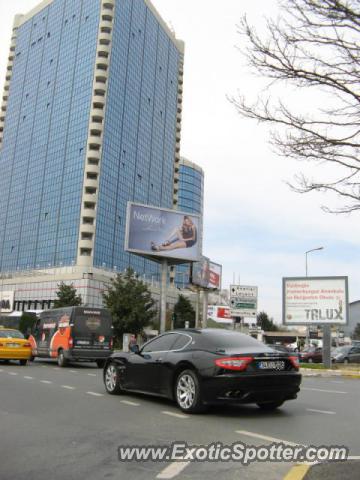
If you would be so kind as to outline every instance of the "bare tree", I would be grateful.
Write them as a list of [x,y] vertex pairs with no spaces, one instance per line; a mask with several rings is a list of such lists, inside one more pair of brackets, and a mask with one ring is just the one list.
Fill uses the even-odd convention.
[[[276,126],[271,135],[271,141],[281,155],[304,161],[314,161],[322,164],[320,179],[311,179],[303,174],[297,175],[290,186],[299,193],[318,191],[332,192],[341,197],[341,207],[334,209],[322,207],[333,213],[349,212],[360,209],[360,8],[360,0],[284,0],[280,5],[281,16],[276,20],[267,19],[267,39],[261,38],[243,16],[238,32],[246,39],[243,51],[251,67],[260,75],[270,79],[268,87],[260,94],[256,103],[251,104],[241,94],[230,99],[242,116]],[[274,97],[279,82],[285,82],[285,86],[297,87],[296,93],[298,97],[295,102]],[[312,103],[305,112],[302,104],[302,95],[305,87],[319,92],[319,103],[326,97],[324,104]],[[330,165],[337,168],[324,168]]]

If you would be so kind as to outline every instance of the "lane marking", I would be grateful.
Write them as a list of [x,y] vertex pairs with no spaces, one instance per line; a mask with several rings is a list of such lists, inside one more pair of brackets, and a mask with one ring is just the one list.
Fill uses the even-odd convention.
[[292,442],[285,440],[273,437],[260,434],[252,432],[241,430],[235,432],[238,433],[238,434],[255,438],[268,441],[271,442],[279,443],[283,443],[292,446],[305,446],[305,445],[297,443]]
[[290,469],[290,470],[284,478],[283,480],[300,480],[304,479],[305,476],[310,468],[311,465],[308,465],[303,464],[299,465],[296,465]]
[[343,381],[332,380],[331,383],[342,384],[346,383]]
[[95,392],[87,391],[89,392],[85,392],[88,394],[94,396],[101,397],[105,395],[103,394],[102,394]]
[[163,411],[160,413],[171,416],[178,418],[185,419],[189,418],[189,416],[184,414],[177,413],[169,411]]
[[17,376],[18,374],[19,373],[13,372],[8,372],[9,375]]
[[42,365],[42,368],[47,368],[47,366],[46,365]]
[[337,413],[333,411],[328,411],[316,409],[307,408],[306,410],[310,412],[325,414],[335,415]]
[[66,385],[61,385],[62,388],[70,390],[75,390],[75,387],[70,386]]
[[41,383],[47,384],[51,384],[54,382],[47,380],[40,380]]
[[342,394],[346,394],[349,392],[335,390],[331,390],[315,388],[308,388],[304,387],[300,389],[303,390],[310,391],[314,391],[328,393],[335,393]]
[[75,370],[69,370],[69,372],[74,373],[79,373]]
[[190,463],[189,461],[183,462],[178,461],[170,464],[155,477],[158,479],[171,479],[180,474]]
[[60,367],[53,367],[54,370],[60,370]]
[[140,404],[138,403],[126,400],[121,400],[121,403],[132,406],[140,406]]
[[348,459],[346,460],[360,460],[360,456],[350,456],[346,458]]
[[33,377],[31,376],[25,376],[22,378],[27,379],[33,379]]
[[95,374],[89,373],[86,375],[95,377],[98,375]]

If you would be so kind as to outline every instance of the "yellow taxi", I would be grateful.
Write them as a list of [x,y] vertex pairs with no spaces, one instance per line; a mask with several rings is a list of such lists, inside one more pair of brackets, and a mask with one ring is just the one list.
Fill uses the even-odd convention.
[[12,360],[19,360],[21,365],[26,365],[28,361],[32,356],[32,350],[31,345],[28,340],[25,339],[23,334],[20,331],[0,326],[0,361],[5,360],[5,361]]

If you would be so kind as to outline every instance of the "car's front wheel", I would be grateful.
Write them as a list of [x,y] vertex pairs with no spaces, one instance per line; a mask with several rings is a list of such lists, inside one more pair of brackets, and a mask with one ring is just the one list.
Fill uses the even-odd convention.
[[109,394],[114,394],[114,395],[123,393],[123,389],[121,384],[121,380],[119,371],[115,363],[111,362],[106,366],[104,374],[104,382],[106,390]]
[[184,370],[178,375],[175,386],[175,395],[176,401],[179,407],[183,412],[190,413],[198,413],[204,410],[204,405],[202,400],[201,389],[200,383],[197,375],[194,371],[190,370]]
[[268,411],[276,410],[278,408],[285,402],[283,401],[272,401],[274,402],[269,402],[257,403],[258,407],[263,410]]
[[20,360],[19,361],[20,365],[22,366],[26,366],[28,362],[28,360],[24,359]]

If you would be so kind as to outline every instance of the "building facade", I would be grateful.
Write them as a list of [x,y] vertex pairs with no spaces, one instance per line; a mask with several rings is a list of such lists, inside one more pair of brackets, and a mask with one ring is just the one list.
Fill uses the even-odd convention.
[[[179,175],[177,197],[177,208],[180,210],[185,212],[198,214],[203,218],[204,192],[204,172],[201,167],[181,156],[179,167]],[[190,264],[185,265],[180,265],[176,267],[174,281],[177,287],[181,288],[185,288],[188,286],[190,277]]]
[[177,40],[148,0],[45,0],[29,14],[15,17],[1,116],[0,191],[0,270],[5,271],[74,265],[124,269],[129,266],[144,274],[147,267],[151,270],[152,264],[124,252],[126,205],[129,200],[172,209],[174,198],[174,178],[179,158],[181,114],[181,93],[179,87],[183,62],[183,43]]
[[[158,264],[129,254],[124,249],[127,201],[133,201],[166,208],[177,207],[179,177],[184,45],[167,26],[149,0],[45,0],[26,15],[17,15],[14,22],[0,117],[0,261],[1,291],[22,284],[21,295],[15,293],[15,305],[25,310],[31,302],[53,299],[59,280],[71,281],[66,273],[69,266],[77,274],[71,278],[84,288],[86,275],[91,275],[89,285],[98,278],[102,281],[130,266],[151,282],[158,280]],[[81,291],[90,306],[98,304],[100,296]]]

